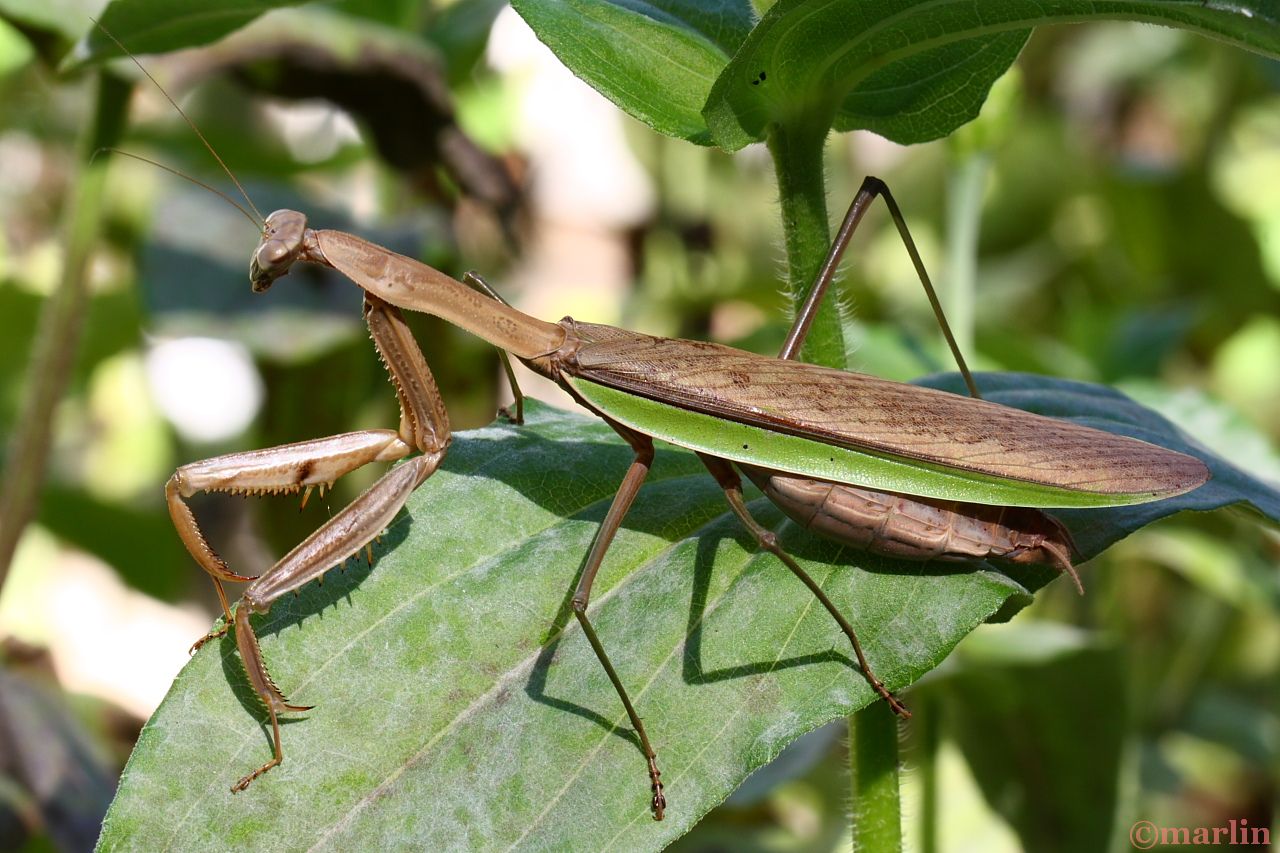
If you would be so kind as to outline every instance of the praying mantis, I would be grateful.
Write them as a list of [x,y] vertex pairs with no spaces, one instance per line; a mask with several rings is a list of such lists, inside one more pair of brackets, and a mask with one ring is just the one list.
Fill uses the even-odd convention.
[[[262,293],[299,262],[333,267],[365,290],[364,317],[401,402],[398,429],[366,430],[254,451],[233,453],[180,467],[165,487],[170,512],[183,543],[215,583],[226,620],[201,643],[232,630],[249,680],[270,713],[274,756],[232,786],[238,792],[283,760],[278,715],[311,707],[290,703],[269,674],[249,618],[365,549],[442,462],[451,440],[447,413],[424,357],[409,332],[400,309],[430,312],[477,335],[565,388],[584,407],[602,417],[635,452],[586,559],[572,602],[573,613],[622,702],[646,759],[654,818],[662,819],[666,804],[656,750],[587,613],[592,585],[611,542],[652,466],[655,437],[694,450],[723,490],[730,507],[761,547],[776,555],[815,595],[847,635],[867,683],[900,715],[908,712],[875,675],[850,622],[747,509],[735,464],[789,515],[828,537],[884,553],[920,558],[992,556],[1019,562],[1047,562],[1072,575],[1070,537],[1057,521],[1029,506],[996,507],[956,501],[973,493],[1038,506],[1121,505],[1179,495],[1205,482],[1209,472],[1199,460],[1140,441],[970,398],[797,362],[793,356],[863,209],[877,195],[893,198],[872,178],[859,194],[779,359],[709,343],[655,337],[566,318],[554,324],[524,314],[495,297],[483,280],[470,274],[466,285],[428,266],[344,232],[311,229],[300,212],[284,210],[268,215],[250,267],[253,289]],[[286,493],[325,487],[367,463],[407,458],[259,577],[234,573],[208,545],[185,499],[201,491]],[[233,612],[221,583],[249,583]],[[913,497],[867,490],[899,486],[905,477]]]
[[[898,715],[909,712],[875,675],[849,620],[746,508],[739,471],[746,474],[786,515],[823,536],[877,552],[912,559],[969,559],[987,557],[1051,565],[1076,580],[1070,535],[1039,507],[1120,505],[1161,499],[1189,491],[1208,480],[1208,470],[1199,460],[1145,442],[982,401],[969,378],[971,398],[798,362],[796,355],[854,231],[873,198],[884,198],[939,316],[931,285],[894,199],[880,180],[869,177],[855,199],[777,359],[716,344],[656,337],[567,318],[551,324],[510,307],[474,273],[459,282],[437,270],[345,232],[310,229],[303,213],[280,209],[264,219],[244,211],[262,230],[249,270],[254,291],[265,292],[298,262],[332,267],[364,290],[364,320],[396,390],[401,414],[397,429],[370,429],[253,451],[231,453],[179,467],[166,485],[166,499],[176,530],[194,559],[214,581],[224,621],[192,647],[232,632],[249,682],[269,712],[273,757],[231,786],[239,792],[283,760],[279,715],[311,709],[289,701],[269,673],[250,618],[364,550],[440,465],[452,440],[448,415],[427,363],[406,324],[401,310],[429,312],[482,338],[557,384],[616,431],[635,453],[585,559],[571,603],[574,615],[625,709],[646,761],[653,817],[662,820],[667,804],[655,748],[588,614],[592,585],[611,543],[653,464],[655,437],[694,451],[723,490],[729,506],[760,547],[774,555],[811,590],[850,641],[863,677]],[[186,500],[199,492],[310,493],[369,463],[403,460],[260,576],[234,572],[208,543]],[[223,582],[248,584],[233,611]],[[522,399],[513,380],[517,423]]]

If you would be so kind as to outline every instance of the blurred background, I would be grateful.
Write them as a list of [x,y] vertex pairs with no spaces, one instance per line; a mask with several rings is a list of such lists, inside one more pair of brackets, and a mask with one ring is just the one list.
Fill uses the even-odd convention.
[[[91,79],[55,73],[64,51],[88,28],[87,17],[46,20],[0,1],[0,434],[7,448],[25,412],[33,347],[67,345],[68,385],[44,429],[50,442],[47,478],[0,585],[0,850],[82,849],[90,844],[134,737],[219,611],[212,589],[171,530],[162,485],[178,465],[217,454],[397,422],[395,398],[361,325],[358,289],[308,267],[255,297],[245,275],[257,231],[220,198],[143,161],[110,157],[100,238],[88,256],[79,335],[50,340],[40,318],[64,276],[64,220],[78,180],[77,140],[93,106]],[[568,73],[510,9],[492,0],[426,3],[383,0],[274,12],[214,46],[143,61],[206,134],[263,212],[288,206],[456,274],[476,268],[510,301],[541,318],[576,317],[662,335],[707,338],[770,354],[786,333],[775,178],[763,148],[729,155],[653,134]],[[1280,482],[1280,65],[1184,33],[1137,24],[1040,29],[977,122],[950,139],[906,149],[864,132],[831,137],[827,148],[831,214],[840,215],[866,173],[881,176],[895,192],[975,368],[1046,373],[1116,385],[1252,473]],[[1080,849],[1070,839],[1107,835],[1123,850],[1132,822],[1211,827],[1235,819],[1280,830],[1280,536],[1238,513],[1173,518],[1134,535],[1082,569],[1086,597],[1057,582],[1011,624],[981,628],[908,696],[918,716],[906,729],[905,822],[914,850]],[[797,742],[677,845],[681,850],[847,850],[847,744],[838,722]],[[913,269],[886,214],[875,207],[853,243],[841,295],[851,309],[859,370],[899,380],[950,368]],[[458,430],[485,424],[508,398],[493,349],[430,317],[411,318]],[[326,509],[300,514],[293,500],[197,499],[204,528],[233,566],[264,568],[322,521]],[[134,84],[124,149],[235,192],[171,105],[129,63],[114,68]],[[372,480],[377,471],[348,476],[324,505],[336,509]],[[524,377],[525,392],[555,402],[559,393]],[[950,281],[975,281],[972,299],[949,296]],[[75,779],[54,800],[48,779]]]

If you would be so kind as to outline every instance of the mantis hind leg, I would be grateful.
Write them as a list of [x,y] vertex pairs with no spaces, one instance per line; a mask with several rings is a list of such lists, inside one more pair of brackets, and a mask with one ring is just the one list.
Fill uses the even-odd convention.
[[867,209],[877,195],[883,198],[928,298],[934,314],[972,397],[981,398],[980,394],[950,328],[926,268],[907,226],[905,218],[886,184],[878,178],[868,175],[851,203],[820,270],[803,303],[785,340],[778,357],[782,359],[794,359],[800,351],[821,302],[834,278],[837,269],[854,233]]
[[812,593],[834,619],[851,643],[857,660],[864,676],[877,695],[884,699],[895,713],[908,719],[912,715],[874,673],[852,625],[825,593],[820,586],[780,545],[775,534],[755,520],[747,508],[742,494],[740,478],[730,464],[719,458],[698,453],[699,457],[722,488],[731,509],[755,539],[759,547],[775,555]]

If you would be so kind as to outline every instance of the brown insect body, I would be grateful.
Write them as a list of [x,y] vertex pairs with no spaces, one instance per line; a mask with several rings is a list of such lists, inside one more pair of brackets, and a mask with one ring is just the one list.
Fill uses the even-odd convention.
[[[849,444],[931,462],[963,459],[969,467],[982,471],[982,460],[998,460],[1004,476],[1017,464],[1036,474],[1037,481],[1100,488],[1096,474],[1103,458],[1110,459],[1115,490],[1165,490],[1179,476],[1189,485],[1202,481],[1202,464],[1186,456],[1184,466],[1170,466],[1168,450],[1135,440],[953,394],[799,362],[769,358],[714,343],[661,338],[567,318],[562,321],[573,354],[564,371],[637,394],[728,419],[839,444]],[[915,561],[997,559],[1015,563],[1048,565],[1071,576],[1078,589],[1084,590],[1072,563],[1076,551],[1068,531],[1057,519],[1036,509],[931,499],[793,476],[741,462],[735,464],[793,521],[824,537],[880,555]],[[1082,476],[1076,466],[1082,441],[1091,448],[1088,473]],[[940,435],[951,441],[939,451]]]
[[[277,714],[306,707],[290,704],[270,679],[248,616],[267,611],[275,600],[315,579],[368,544],[442,462],[450,440],[448,418],[428,368],[398,309],[435,314],[483,338],[564,386],[584,404],[567,379],[582,378],[689,411],[850,448],[866,449],[934,465],[1092,492],[1177,494],[1202,483],[1208,472],[1198,460],[1137,440],[964,397],[702,342],[660,338],[565,318],[559,325],[532,318],[503,303],[476,277],[471,288],[420,262],[342,232],[310,230],[299,213],[282,210],[268,217],[250,269],[254,290],[264,291],[297,260],[334,267],[366,291],[366,321],[402,404],[398,430],[371,430],[247,453],[230,454],[179,468],[168,488],[170,512],[183,540],[218,588],[226,619],[207,639],[224,634],[232,625],[250,681],[269,712],[273,731],[274,757],[233,786],[238,791],[283,760]],[[1033,510],[986,507],[891,494],[758,468],[726,451],[725,457],[698,454],[723,489],[730,508],[764,549],[778,557],[815,595],[850,641],[863,674],[874,691],[905,717],[908,712],[873,673],[850,622],[817,584],[750,515],[732,461],[739,463],[789,516],[825,536],[882,553],[914,559],[993,557],[1019,562],[1046,562],[1072,574],[1070,537],[1053,518]],[[409,457],[258,578],[233,573],[209,547],[184,500],[196,491],[280,492],[327,483],[371,461]],[[591,586],[614,535],[639,491],[654,458],[653,438],[588,405],[630,444],[635,454],[583,566],[571,607],[626,710],[647,761],[654,817],[661,820],[666,806],[663,784],[646,730],[587,615]],[[220,582],[250,581],[234,616]],[[798,320],[793,337],[805,330]]]
[[1076,551],[1068,530],[1053,516],[1032,508],[997,506],[923,498],[804,478],[781,476],[769,470],[741,463],[737,465],[778,508],[799,525],[826,538],[880,555],[915,561],[963,561],[992,558],[1015,563],[1048,565],[1071,576],[1078,589],[1084,590],[1072,563]]

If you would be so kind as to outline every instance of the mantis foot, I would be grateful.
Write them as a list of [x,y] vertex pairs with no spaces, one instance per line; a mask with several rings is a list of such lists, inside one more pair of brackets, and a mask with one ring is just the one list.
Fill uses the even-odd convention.
[[523,425],[524,421],[522,400],[510,405],[498,408],[498,414],[512,424],[517,425]]
[[237,793],[243,791],[257,778],[269,770],[279,765],[282,761],[282,757],[275,757],[261,767],[237,781],[230,789],[232,793]]
[[661,773],[657,767],[655,755],[648,758],[649,773],[651,781],[652,799],[651,807],[655,821],[662,821],[667,803],[663,790],[663,785],[660,779]]
[[223,625],[219,628],[212,630],[203,637],[194,642],[189,649],[189,655],[193,655],[204,645],[212,640],[220,638],[226,635],[230,627],[230,622],[224,621]]
[[905,705],[877,681],[872,684],[879,695],[887,702],[894,714],[904,719],[910,719],[912,714]]

